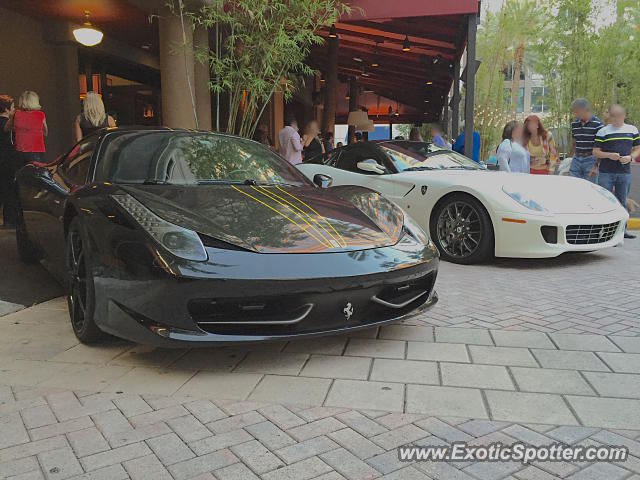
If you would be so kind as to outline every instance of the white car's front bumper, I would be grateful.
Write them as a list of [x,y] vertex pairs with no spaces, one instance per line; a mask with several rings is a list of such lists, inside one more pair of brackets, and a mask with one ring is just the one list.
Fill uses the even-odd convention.
[[[495,256],[502,257],[538,258],[554,257],[566,252],[584,252],[598,250],[622,244],[628,215],[624,210],[618,208],[609,212],[597,214],[558,214],[551,216],[525,215],[508,212],[494,212],[492,219],[494,223],[495,239]],[[612,237],[608,241],[605,229],[603,237],[599,237],[602,228],[594,228],[589,243],[581,243],[567,239],[567,227],[576,225],[583,226],[608,225],[617,222],[619,222]],[[543,236],[541,226],[557,228],[557,243],[547,242]],[[578,238],[585,242],[587,235],[581,234]],[[580,232],[585,232],[584,227]]]

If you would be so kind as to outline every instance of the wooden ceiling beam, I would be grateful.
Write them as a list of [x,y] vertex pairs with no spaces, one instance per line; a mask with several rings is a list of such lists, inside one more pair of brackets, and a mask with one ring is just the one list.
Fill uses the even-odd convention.
[[[403,32],[401,27],[393,26],[388,29],[379,27],[371,22],[361,22],[356,24],[348,23],[337,23],[336,26],[338,33],[353,34],[367,38],[375,39],[380,38],[402,43],[405,37],[405,34],[409,36],[409,40],[414,44],[441,49],[456,51],[456,43],[432,39],[425,35],[427,31],[417,32]],[[455,31],[454,31],[450,37],[455,37]]]

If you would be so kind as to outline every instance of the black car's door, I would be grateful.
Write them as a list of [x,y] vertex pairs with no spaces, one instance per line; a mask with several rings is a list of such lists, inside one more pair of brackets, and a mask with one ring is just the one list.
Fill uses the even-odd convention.
[[48,197],[47,193],[49,189],[54,188],[52,176],[58,165],[62,161],[62,157],[52,164],[44,165],[40,165],[35,163],[29,164],[22,169],[17,174],[17,178],[19,186],[20,206],[22,213],[23,220],[30,242],[36,247],[40,254],[44,254],[44,249],[41,241],[46,238],[42,232],[44,224],[46,223],[44,219],[45,215],[44,199]]
[[41,189],[38,193],[38,201],[35,207],[40,224],[38,229],[39,245],[43,255],[43,260],[49,269],[61,274],[64,272],[64,252],[65,248],[63,219],[66,203],[70,194],[87,183],[87,178],[92,156],[96,145],[96,137],[92,136],[76,144],[68,154],[59,162],[48,169],[48,174],[42,183]]

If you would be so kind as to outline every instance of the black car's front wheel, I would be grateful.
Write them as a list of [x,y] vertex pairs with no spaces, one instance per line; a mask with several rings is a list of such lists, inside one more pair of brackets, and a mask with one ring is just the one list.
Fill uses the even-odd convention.
[[81,230],[79,218],[75,218],[71,222],[66,240],[66,248],[65,257],[67,276],[66,286],[67,290],[67,301],[72,327],[77,338],[83,343],[95,343],[107,337],[95,324],[94,317],[95,295],[93,278],[87,264],[86,251],[87,244]]
[[470,195],[462,193],[456,193],[446,198],[437,205],[431,219],[430,226],[431,234],[441,254],[442,259],[455,263],[466,264],[471,264],[484,261],[492,255],[494,247],[494,234],[491,220],[484,206],[475,198]]

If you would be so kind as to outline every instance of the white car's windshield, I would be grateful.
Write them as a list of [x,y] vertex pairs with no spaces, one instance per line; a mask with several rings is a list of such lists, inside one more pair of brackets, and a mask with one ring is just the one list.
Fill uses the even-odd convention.
[[447,149],[441,149],[430,144],[421,142],[404,142],[403,144],[397,143],[384,143],[379,145],[382,150],[386,153],[393,162],[396,168],[399,172],[416,170],[434,170],[453,169],[476,170],[484,170],[483,166],[476,163],[462,155]]

